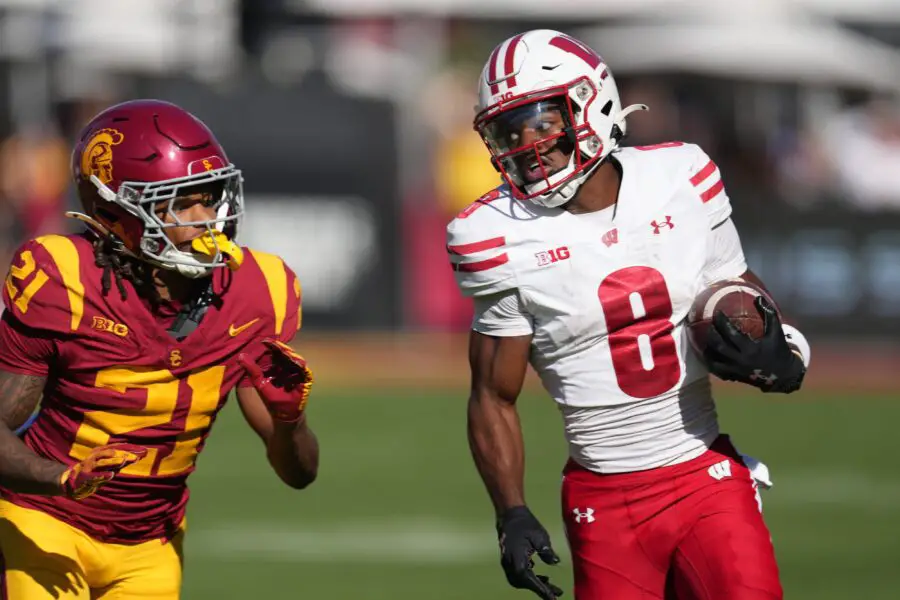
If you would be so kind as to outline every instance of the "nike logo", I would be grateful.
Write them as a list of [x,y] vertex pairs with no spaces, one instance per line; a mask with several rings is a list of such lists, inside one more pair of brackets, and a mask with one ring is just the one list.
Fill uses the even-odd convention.
[[232,337],[236,336],[250,327],[260,319],[256,318],[239,327],[235,327],[234,324],[230,325],[228,333]]

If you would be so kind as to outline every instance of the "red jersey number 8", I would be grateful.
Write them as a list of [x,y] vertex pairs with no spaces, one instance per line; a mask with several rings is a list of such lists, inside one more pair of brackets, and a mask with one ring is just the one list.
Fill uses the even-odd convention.
[[671,320],[673,309],[669,291],[661,272],[649,267],[640,266],[626,268],[613,272],[602,281],[598,289],[598,297],[605,317],[613,366],[620,389],[627,395],[637,398],[649,398],[657,396],[669,390],[677,384],[681,377],[681,369],[675,340],[672,334],[674,326]]

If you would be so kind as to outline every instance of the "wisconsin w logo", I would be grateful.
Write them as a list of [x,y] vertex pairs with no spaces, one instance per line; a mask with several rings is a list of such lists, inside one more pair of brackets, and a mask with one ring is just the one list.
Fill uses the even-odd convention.
[[708,472],[711,477],[717,480],[721,480],[726,477],[730,477],[732,475],[731,470],[731,465],[730,460],[727,459],[712,465],[708,468]]

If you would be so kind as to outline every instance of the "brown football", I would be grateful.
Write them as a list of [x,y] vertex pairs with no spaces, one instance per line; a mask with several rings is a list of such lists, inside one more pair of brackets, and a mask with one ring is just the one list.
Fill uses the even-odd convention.
[[764,320],[753,303],[759,295],[769,295],[756,284],[738,278],[715,282],[705,289],[695,299],[687,316],[688,338],[695,350],[702,356],[706,347],[708,331],[711,326],[713,316],[717,310],[721,310],[738,328],[752,338],[757,339],[764,334]]

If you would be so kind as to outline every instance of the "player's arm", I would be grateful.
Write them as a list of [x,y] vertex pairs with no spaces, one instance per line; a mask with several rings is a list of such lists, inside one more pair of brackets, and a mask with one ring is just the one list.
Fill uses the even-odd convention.
[[317,476],[319,461],[319,448],[317,438],[308,424],[305,408],[313,381],[312,374],[305,361],[285,343],[266,339],[267,355],[259,365],[242,355],[240,362],[247,373],[252,387],[237,387],[238,401],[246,420],[263,441],[266,447],[268,460],[276,473],[284,483],[295,489],[302,489],[313,483]]
[[[111,479],[122,469],[146,455],[147,449],[129,444],[112,444],[95,448],[83,460],[72,465],[67,465],[37,456],[13,431],[22,425],[36,408],[43,392],[46,376],[16,373],[0,370],[0,465],[0,483],[12,492],[52,496],[63,495],[80,500],[95,493],[103,484]],[[9,341],[0,330],[0,340]],[[5,322],[0,328],[6,327]]]
[[470,335],[469,357],[472,379],[468,408],[468,439],[474,461],[493,503],[498,517],[511,508],[525,505],[524,492],[524,446],[516,402],[524,382],[532,335],[497,337],[472,331]]
[[[721,314],[714,317],[714,325],[710,334],[706,360],[711,372],[723,379],[741,381],[760,388],[764,391],[788,393],[799,389],[809,363],[809,346],[798,330],[781,323],[779,315],[767,298],[757,300],[757,308],[765,322],[766,334],[758,340],[751,340]],[[693,154],[688,174],[688,184],[704,207],[709,226],[706,261],[703,274],[706,284],[723,279],[742,277],[765,288],[759,278],[748,269],[739,236],[731,217],[732,213],[731,204],[718,168],[706,153],[696,146],[687,149]],[[805,347],[805,354],[795,351],[785,338],[792,336],[796,345]]]
[[0,319],[0,422],[0,483],[9,490],[19,493],[46,495],[65,495],[78,501],[94,493],[122,469],[143,457],[147,449],[129,444],[112,444],[95,448],[81,461],[68,465],[41,457],[34,452],[14,433],[34,411],[41,398],[54,354],[54,346],[45,333],[24,326],[7,311]]
[[252,387],[245,387],[237,389],[237,398],[244,417],[253,430],[259,435],[266,447],[268,460],[276,473],[284,483],[296,489],[305,488],[313,482],[317,475],[319,460],[319,448],[317,439],[305,417],[294,423],[276,420],[269,411],[256,389]]
[[470,337],[469,358],[471,373],[471,388],[468,406],[468,439],[474,461],[494,506],[497,518],[496,525],[501,551],[501,563],[508,581],[513,587],[531,590],[542,598],[551,599],[562,595],[562,590],[552,584],[546,576],[534,574],[531,557],[535,552],[547,565],[560,562],[552,548],[549,535],[526,505],[524,494],[524,444],[516,403],[522,388],[527,368],[533,329],[530,321],[520,308],[517,295],[515,291],[486,298],[476,298],[476,317]]
[[36,408],[41,397],[47,377],[0,371],[0,457],[0,484],[14,492],[47,495],[58,495],[63,493],[60,480],[67,467],[62,463],[42,458],[29,449],[14,432],[17,428],[23,424]]
[[[764,296],[757,299],[757,308],[765,323],[765,334],[757,340],[750,339],[722,314],[715,315],[705,358],[710,371],[722,379],[743,382],[767,392],[790,393],[800,388],[809,364],[810,348],[804,336],[794,327],[783,323],[774,305]],[[755,284],[768,291],[761,279],[747,267],[738,233],[729,217],[713,226],[710,233],[709,248],[705,272],[707,283],[736,276]]]

